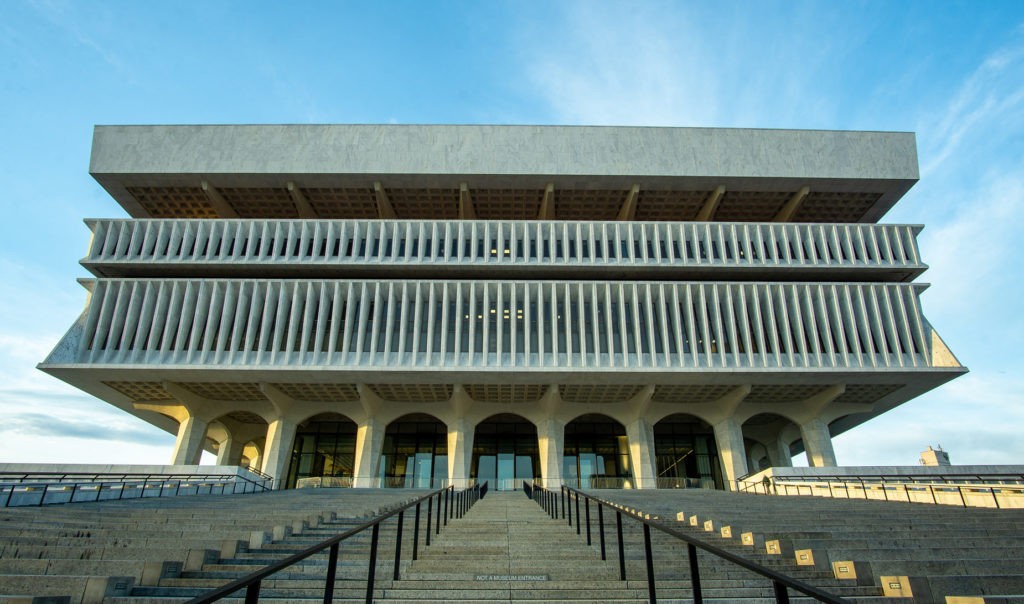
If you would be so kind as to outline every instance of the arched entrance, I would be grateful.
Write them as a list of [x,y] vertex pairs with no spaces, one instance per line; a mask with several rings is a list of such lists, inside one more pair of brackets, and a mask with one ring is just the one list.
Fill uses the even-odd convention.
[[787,467],[792,465],[791,443],[799,439],[800,432],[798,426],[788,418],[774,413],[759,413],[746,420],[742,426],[745,443],[748,453],[748,470],[752,473],[768,467]]
[[657,423],[653,426],[658,484],[658,488],[711,488],[722,489],[723,485],[717,449],[712,427],[695,416],[684,414],[672,414]]
[[564,435],[563,480],[566,485],[583,489],[592,488],[620,488],[632,486],[628,442],[625,429],[622,424],[606,416],[598,414],[588,414],[579,417],[566,425]]
[[447,426],[432,416],[424,414],[409,414],[392,422],[386,427],[378,475],[381,487],[390,488],[438,488],[448,484]]
[[512,414],[498,414],[476,425],[473,444],[473,456],[471,464],[471,476],[479,484],[489,482],[489,488],[500,490],[516,490],[524,480],[534,481],[540,474],[540,467],[538,441],[536,426],[522,417]]
[[298,425],[296,432],[288,474],[287,489],[305,485],[329,487],[351,487],[354,473],[355,446],[357,425],[347,417],[334,413],[324,413],[312,417]]

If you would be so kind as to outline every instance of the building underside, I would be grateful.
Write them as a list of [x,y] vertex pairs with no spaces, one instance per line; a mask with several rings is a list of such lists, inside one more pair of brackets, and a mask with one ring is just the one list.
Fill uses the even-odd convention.
[[202,450],[215,451],[221,464],[251,464],[276,477],[278,485],[433,486],[487,480],[500,489],[519,481],[638,488],[698,486],[725,488],[750,471],[791,464],[793,454],[805,452],[811,465],[836,465],[830,439],[965,372],[925,318],[919,304],[921,263],[916,240],[921,226],[875,223],[918,178],[913,134],[701,129],[444,126],[110,126],[95,130],[91,173],[133,218],[87,220],[94,236],[82,265],[95,276],[81,281],[90,294],[85,311],[40,368],[178,437],[172,463],[197,463]]

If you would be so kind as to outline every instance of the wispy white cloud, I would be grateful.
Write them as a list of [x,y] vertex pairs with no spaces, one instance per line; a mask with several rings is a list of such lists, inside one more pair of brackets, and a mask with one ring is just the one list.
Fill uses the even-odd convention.
[[992,173],[989,180],[982,188],[947,201],[957,209],[950,220],[942,224],[926,228],[920,239],[923,256],[930,267],[924,278],[934,286],[922,296],[930,313],[953,321],[965,315],[977,317],[977,325],[996,318],[976,315],[980,304],[995,301],[1008,312],[1005,306],[1007,291],[1000,287],[1000,282],[1018,273],[1017,265],[1021,248],[1020,236],[1024,229],[1024,175],[1016,173]]
[[[82,29],[81,24],[82,20],[72,12],[81,5],[55,0],[31,0],[31,5],[46,19],[56,26],[62,29],[79,45],[90,49],[104,61],[122,73],[127,71],[126,65],[123,59],[105,43],[98,42],[94,36]],[[94,5],[89,5],[88,10],[95,10],[99,7]]]
[[922,154],[925,158],[922,168],[922,177],[926,178],[956,154],[967,139],[980,130],[993,131],[987,127],[997,120],[1005,122],[1008,114],[1015,113],[1019,116],[1024,109],[1024,42],[1018,41],[1015,45],[998,49],[986,57],[962,83],[941,114],[929,117],[919,125],[919,131],[923,132],[926,148]]
[[649,9],[633,5],[610,11],[594,11],[588,2],[563,3],[562,28],[557,36],[536,34],[529,42],[527,74],[534,88],[562,123],[609,125],[713,125],[717,115],[716,90],[717,79],[713,67],[706,62],[700,47],[703,40],[682,15],[653,14]]

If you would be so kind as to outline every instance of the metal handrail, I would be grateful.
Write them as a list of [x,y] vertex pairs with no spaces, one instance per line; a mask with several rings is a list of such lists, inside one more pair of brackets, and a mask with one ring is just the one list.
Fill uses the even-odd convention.
[[552,518],[567,519],[571,528],[573,524],[572,516],[575,511],[577,534],[581,534],[581,527],[584,521],[580,511],[581,498],[585,503],[585,520],[587,544],[591,546],[590,501],[596,502],[602,561],[607,559],[603,515],[604,506],[615,511],[620,573],[620,580],[626,580],[622,524],[623,515],[641,523],[643,528],[649,599],[651,604],[657,603],[650,529],[653,528],[687,543],[692,594],[694,603],[699,604],[703,602],[700,581],[697,553],[698,548],[767,578],[772,581],[776,602],[789,604],[788,588],[829,604],[849,604],[849,601],[777,572],[756,563],[687,535],[663,523],[647,518],[618,504],[592,496],[572,487],[562,486],[560,496],[553,491],[536,485],[527,490],[524,483],[524,491],[547,511]]
[[[2,507],[9,507],[16,490],[23,487],[26,493],[41,487],[39,500],[31,505],[39,506],[55,504],[80,503],[74,499],[78,493],[91,487],[96,489],[96,498],[90,501],[99,501],[105,486],[108,491],[121,487],[117,499],[122,499],[126,488],[141,488],[139,497],[145,497],[147,489],[160,487],[159,496],[163,496],[168,483],[176,481],[174,496],[179,495],[184,482],[196,482],[196,487],[205,486],[223,488],[228,485],[243,484],[242,494],[269,491],[273,479],[264,473],[252,472],[260,476],[258,481],[244,475],[179,473],[102,473],[80,472],[0,472],[0,493],[7,491]],[[69,500],[46,503],[46,497],[51,488],[72,489]],[[233,489],[233,494],[239,494]]]
[[368,529],[372,530],[365,602],[372,604],[380,524],[397,515],[397,528],[393,574],[393,580],[400,580],[402,536],[405,511],[415,506],[414,534],[412,560],[418,559],[421,504],[427,502],[425,545],[430,546],[431,525],[435,496],[437,500],[435,535],[440,534],[442,524],[447,527],[449,519],[459,518],[487,493],[487,483],[456,492],[452,485],[435,490],[404,505],[389,511],[366,522],[243,577],[191,600],[185,604],[208,604],[229,596],[245,588],[245,604],[255,604],[258,600],[262,580],[328,548],[329,552],[323,599],[324,604],[332,603],[340,543]]

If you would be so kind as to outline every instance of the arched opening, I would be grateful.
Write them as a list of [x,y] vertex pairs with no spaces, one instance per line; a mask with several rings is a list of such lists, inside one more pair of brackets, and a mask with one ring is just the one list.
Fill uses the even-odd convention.
[[432,416],[424,414],[409,414],[390,423],[386,428],[378,473],[381,488],[438,488],[448,484],[448,463],[447,426]]
[[588,414],[579,417],[566,425],[564,437],[563,482],[567,485],[583,489],[594,488],[620,488],[632,486],[628,442],[625,429],[622,424],[606,416],[598,414]]
[[498,414],[476,425],[473,443],[473,455],[471,465],[471,477],[479,484],[489,482],[489,488],[500,490],[515,490],[520,483],[525,480],[534,481],[540,474],[540,466],[537,429],[534,424],[517,415],[511,414]]
[[351,487],[353,479],[357,425],[347,417],[334,413],[325,413],[311,417],[297,426],[287,480],[287,488],[309,486],[332,487]]
[[753,473],[771,467],[787,467],[792,465],[791,442],[799,436],[799,429],[796,424],[786,417],[773,413],[760,413],[751,417],[743,423],[742,428],[748,460],[748,472]]
[[723,489],[723,484],[717,446],[712,426],[692,415],[684,414],[672,414],[653,425],[658,483],[658,488],[706,488]]

